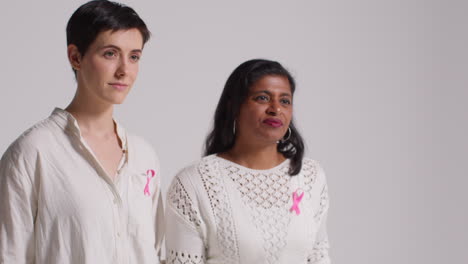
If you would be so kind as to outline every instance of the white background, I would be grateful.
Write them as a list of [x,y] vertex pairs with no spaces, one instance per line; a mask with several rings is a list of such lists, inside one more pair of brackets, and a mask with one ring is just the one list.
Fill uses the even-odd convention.
[[[243,61],[254,58],[277,59],[296,76],[295,119],[307,143],[308,156],[321,161],[327,173],[331,198],[329,225],[333,262],[342,264],[467,263],[468,227],[467,191],[468,123],[467,113],[468,77],[468,1],[382,1],[378,0],[332,1],[141,1],[125,1],[138,12],[153,33],[152,38],[145,48],[138,81],[124,104],[116,107],[115,117],[129,130],[144,137],[153,144],[160,156],[165,190],[176,171],[201,157],[203,141],[210,127],[215,107],[225,81],[234,68]],[[3,3],[0,19],[1,39],[0,152],[4,152],[10,143],[22,132],[36,122],[48,116],[55,106],[65,107],[73,97],[76,85],[66,58],[65,26],[72,12],[85,1],[50,0],[46,1],[8,1]]]

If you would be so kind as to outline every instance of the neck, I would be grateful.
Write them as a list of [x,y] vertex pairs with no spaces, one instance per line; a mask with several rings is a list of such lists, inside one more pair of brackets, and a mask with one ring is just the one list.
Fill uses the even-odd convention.
[[98,136],[103,135],[101,136],[109,135],[109,133],[114,133],[115,130],[112,116],[113,116],[113,104],[104,104],[90,100],[85,100],[81,98],[78,92],[77,93],[72,101],[65,109],[68,112],[77,120],[80,130],[82,134],[92,134]]
[[259,145],[253,145],[250,143],[246,143],[237,141],[233,148],[224,153],[221,153],[219,156],[226,159],[248,168],[262,170],[273,168],[283,162],[286,158],[282,154],[277,151],[277,144]]

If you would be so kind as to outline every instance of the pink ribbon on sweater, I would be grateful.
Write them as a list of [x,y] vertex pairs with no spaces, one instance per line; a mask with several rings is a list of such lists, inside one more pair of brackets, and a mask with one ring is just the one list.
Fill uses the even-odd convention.
[[290,212],[296,211],[296,215],[299,215],[300,213],[299,204],[301,201],[304,195],[304,192],[300,195],[297,194],[297,189],[293,194],[293,204],[291,208],[290,207]]
[[144,195],[150,196],[151,195],[150,192],[149,187],[150,181],[155,175],[156,174],[154,170],[150,169],[148,171],[147,169],[146,176],[147,174],[147,179],[146,184],[144,190]]

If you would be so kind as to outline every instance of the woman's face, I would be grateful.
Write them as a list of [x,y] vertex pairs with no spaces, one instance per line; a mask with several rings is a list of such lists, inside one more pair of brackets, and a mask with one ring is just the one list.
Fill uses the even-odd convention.
[[143,42],[142,36],[138,29],[128,29],[130,30],[107,31],[101,32],[90,46],[85,54],[79,61],[79,65],[77,69],[77,73],[78,89],[85,97],[94,101],[100,101],[110,104],[119,104],[123,102],[133,85],[138,73],[139,67],[139,60],[142,54]]
[[292,118],[293,107],[292,102],[292,94],[290,84],[286,77],[275,75],[268,75],[263,77],[253,84],[245,101],[241,106],[239,115],[236,121],[236,132],[237,140],[241,140],[245,142],[252,142],[252,144],[261,143],[274,144],[284,136],[287,131]]

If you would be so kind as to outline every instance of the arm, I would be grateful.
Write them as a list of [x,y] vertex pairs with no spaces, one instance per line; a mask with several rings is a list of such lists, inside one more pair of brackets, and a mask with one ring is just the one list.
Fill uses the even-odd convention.
[[[162,200],[161,183],[160,166],[159,160],[154,153],[156,166],[155,168],[157,173],[157,178],[154,182],[156,183],[156,191],[152,198],[153,200],[153,206],[152,210],[154,222],[155,232],[155,248],[159,261],[161,258],[161,250],[165,233],[164,218],[164,205]],[[163,263],[165,262],[160,262]]]
[[309,254],[307,259],[307,263],[314,264],[329,264],[331,263],[329,255],[329,244],[327,230],[326,226],[327,224],[327,220],[329,204],[328,187],[326,181],[325,174],[323,170],[320,166],[317,166],[318,174],[317,181],[320,192],[317,197],[318,199],[314,217],[314,222],[318,224],[318,228],[315,241]]
[[314,264],[327,264],[331,263],[329,255],[329,246],[328,237],[326,229],[326,213],[322,219],[322,222],[320,226],[318,231],[316,240],[310,253],[307,259],[307,263]]
[[35,259],[35,249],[34,226],[37,209],[36,196],[31,178],[31,170],[28,170],[28,165],[25,159],[22,155],[16,155],[9,149],[4,155],[0,162],[0,263],[6,263],[25,264],[34,263]]
[[205,253],[205,244],[203,240],[203,236],[201,230],[202,221],[196,205],[189,193],[193,194],[193,192],[187,192],[187,186],[184,186],[181,180],[176,176],[173,181],[167,195],[166,226],[166,253],[167,264],[178,263],[205,263],[206,254]]
[[155,232],[156,230],[155,239],[155,248],[158,255],[159,259],[161,258],[161,249],[164,236],[164,211],[161,192],[160,193],[160,190],[158,195],[154,195],[153,200],[153,212],[155,223]]

